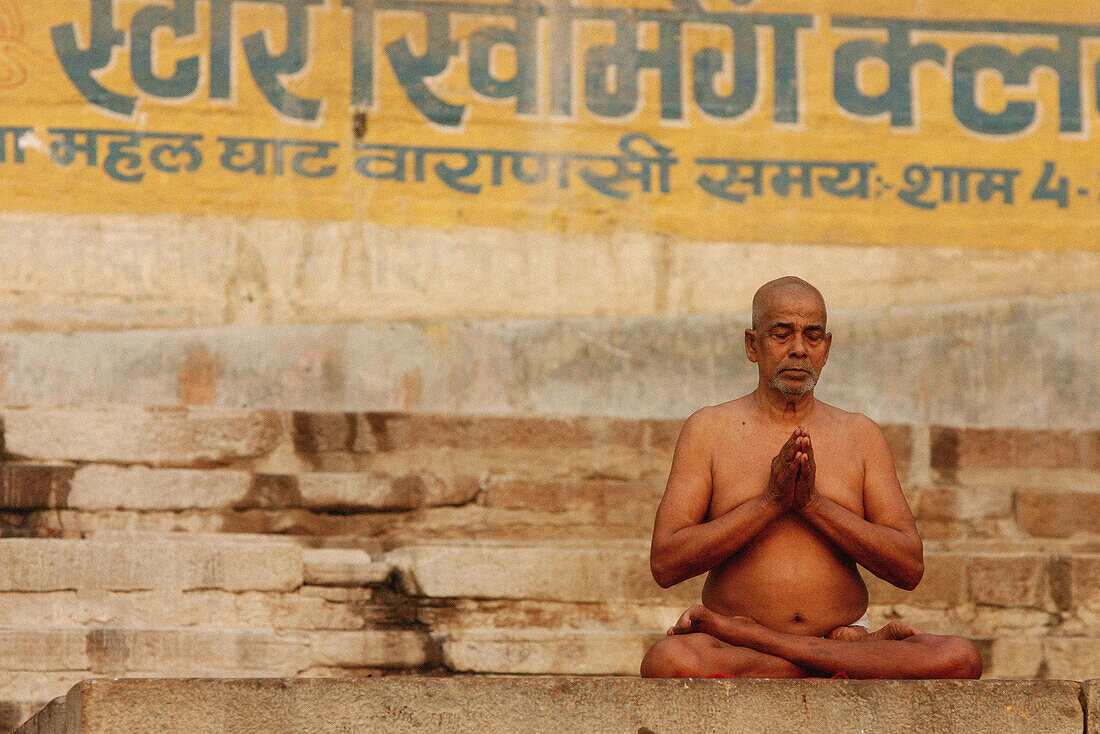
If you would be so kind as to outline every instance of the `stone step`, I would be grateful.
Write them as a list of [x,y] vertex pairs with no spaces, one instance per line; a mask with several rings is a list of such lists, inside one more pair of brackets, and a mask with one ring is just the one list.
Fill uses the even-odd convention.
[[317,668],[374,669],[413,669],[432,664],[436,656],[431,638],[421,629],[304,630],[292,631],[260,628],[206,627],[130,627],[90,625],[86,626],[0,627],[0,669],[7,673],[24,672],[127,676],[275,676],[298,675]]
[[90,589],[122,591],[136,591],[154,589],[221,589],[227,591],[290,591],[303,584],[302,548],[292,541],[269,537],[260,538],[243,536],[188,536],[178,534],[158,538],[158,542],[134,542],[123,537],[97,540],[41,539],[0,539],[0,592],[37,592]]
[[1081,734],[1100,713],[1100,693],[1097,682],[1055,681],[905,681],[661,680],[541,677],[529,678],[461,677],[451,678],[394,677],[350,680],[100,680],[80,683],[21,728],[21,734],[160,734],[253,732],[306,734],[341,731],[435,734],[468,734],[580,732],[662,732],[720,731],[729,734],[754,734],[765,731],[796,731],[810,734],[855,731],[901,734],[916,731],[944,734]]
[[347,512],[411,510],[422,507],[464,504],[474,499],[480,489],[477,477],[466,475],[443,477],[428,473],[408,473],[398,476],[372,472],[312,472],[301,474],[272,474],[230,469],[150,468],[144,466],[86,465],[9,461],[0,468],[0,509],[24,510],[63,509],[90,511],[123,510],[150,512],[173,512],[189,510],[234,510],[304,508],[312,510]]
[[[643,541],[530,543],[480,540],[476,542],[439,542],[399,547],[386,554],[386,559],[397,567],[402,588],[411,595],[436,598],[533,599],[580,602],[599,601],[689,602],[698,598],[701,577],[662,591],[649,575],[648,544]],[[943,609],[968,603],[997,607],[1014,607],[1055,612],[1086,604],[1100,604],[1100,553],[988,552],[926,552],[924,578],[916,590],[908,593],[865,573],[873,603],[905,605]]]

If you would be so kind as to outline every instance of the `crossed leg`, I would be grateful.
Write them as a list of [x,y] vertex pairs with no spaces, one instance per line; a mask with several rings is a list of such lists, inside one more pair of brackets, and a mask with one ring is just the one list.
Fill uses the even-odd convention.
[[705,677],[717,675],[751,678],[796,678],[843,673],[852,678],[979,678],[982,670],[980,655],[973,642],[960,637],[923,634],[903,623],[893,623],[871,634],[841,628],[828,639],[775,632],[745,617],[724,617],[697,605],[686,612],[667,637],[654,645],[643,659],[641,670],[642,677]]

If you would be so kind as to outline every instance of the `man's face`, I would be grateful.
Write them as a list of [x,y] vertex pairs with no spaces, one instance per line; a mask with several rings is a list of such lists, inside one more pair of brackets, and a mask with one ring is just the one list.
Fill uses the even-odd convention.
[[823,302],[813,292],[799,289],[783,291],[772,296],[766,307],[758,329],[746,331],[746,351],[750,361],[757,363],[761,380],[780,392],[790,395],[803,395],[814,389],[822,368],[826,363],[831,343],[831,334],[826,332],[826,314]]

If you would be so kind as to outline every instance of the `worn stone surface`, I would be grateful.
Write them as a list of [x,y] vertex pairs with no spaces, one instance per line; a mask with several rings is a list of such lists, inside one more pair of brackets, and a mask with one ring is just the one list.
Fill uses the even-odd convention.
[[1030,554],[975,554],[966,560],[970,600],[978,604],[1012,607],[1051,608],[1049,585],[1049,560],[1046,556]]
[[[81,333],[68,335],[6,334],[0,340],[7,371],[0,400],[8,404],[179,404],[179,373],[198,344],[225,360],[211,405],[327,411],[400,411],[502,415],[569,415],[681,419],[695,409],[749,392],[757,380],[743,353],[743,330],[748,323],[748,298],[737,317],[718,313],[498,321],[415,321]],[[1086,292],[1045,298],[1023,297],[957,305],[942,303],[884,313],[879,307],[830,310],[834,339],[830,362],[819,386],[819,398],[890,424],[1098,430],[1100,419],[1090,407],[1100,402],[1100,354],[1076,348],[1077,340],[1095,341],[1100,294]],[[931,446],[936,465],[950,468],[951,441]],[[998,395],[998,400],[975,400],[974,395]]]
[[966,555],[953,553],[925,553],[925,570],[923,578],[913,591],[902,590],[878,578],[861,568],[861,573],[867,585],[871,599],[877,604],[904,604],[923,607],[944,608],[966,603],[968,599],[966,568],[968,560]]
[[1085,690],[1085,695],[1084,700],[1086,719],[1086,725],[1085,734],[1100,734],[1100,680],[1093,679],[1088,681],[1084,684]]
[[92,626],[60,628],[0,628],[0,666],[10,670],[47,671],[88,671],[92,674],[107,675],[135,674],[177,676],[244,675],[292,675],[306,668],[306,648],[302,636],[257,629],[204,628],[135,628]]
[[217,470],[185,469],[152,469],[145,467],[121,467],[106,465],[88,465],[79,469],[74,476],[67,504],[68,508],[92,510],[128,509],[154,511],[159,510],[187,510],[231,507],[245,498],[252,480],[247,472],[221,469]]
[[598,547],[566,544],[519,545],[503,543],[442,543],[401,548],[387,554],[387,559],[399,569],[402,586],[409,593],[431,597],[501,598],[572,601],[603,601],[626,600],[661,602],[674,599],[690,604],[699,598],[702,580],[698,578],[668,590],[660,590],[649,574],[648,547],[638,543],[605,543]]
[[0,617],[5,625],[28,628],[42,627],[89,626],[132,627],[148,626],[161,627],[231,627],[305,629],[357,629],[364,625],[364,610],[359,602],[370,602],[369,591],[365,599],[348,597],[333,602],[310,591],[315,587],[304,587],[296,592],[283,592],[163,589],[144,591],[109,591],[99,588],[74,591],[28,592],[7,592],[0,594]]
[[384,584],[391,576],[395,567],[391,563],[373,560],[365,551],[351,549],[310,549],[304,551],[304,575],[305,583],[319,585],[348,586],[367,586]]
[[300,494],[302,506],[321,509],[332,508],[351,510],[408,510],[426,506],[457,505],[469,502],[480,491],[476,477],[464,476],[448,479],[430,474],[408,474],[401,476],[391,476],[360,473],[331,473],[301,474],[296,480],[297,490]]
[[448,669],[458,672],[556,675],[638,675],[642,656],[664,633],[655,629],[630,631],[523,628],[471,628],[442,633],[443,660]]
[[101,680],[81,683],[49,712],[21,729],[21,734],[70,734],[220,732],[254,731],[303,734],[335,731],[466,734],[647,731],[674,734],[697,732],[736,734],[769,731],[829,732],[867,730],[889,734],[918,731],[934,734],[1033,734],[1080,734],[1085,725],[1078,683],[1061,681],[1027,682],[989,681],[690,681],[599,678],[453,678],[388,677],[352,680],[236,681]]
[[1056,679],[1062,678],[1083,679],[1100,678],[1100,637],[1069,637],[1065,638],[1052,636],[1043,639],[1045,670],[1045,677]]
[[1043,672],[1044,664],[1043,643],[1041,639],[1028,639],[1016,637],[993,640],[991,646],[991,660],[982,675],[988,679],[1028,679],[1040,677]]
[[291,590],[301,585],[303,571],[301,549],[292,543],[264,540],[249,542],[228,537],[217,542],[205,542],[200,538],[158,543],[132,543],[121,540],[70,540],[0,539],[0,591],[47,591],[75,589],[134,590],[166,588],[170,589]]
[[22,510],[66,507],[71,490],[75,467],[65,464],[51,464],[31,462],[8,461],[0,464],[0,507]]
[[422,667],[432,663],[437,657],[434,645],[426,632],[416,630],[375,629],[356,631],[333,631],[315,632],[308,635],[311,665],[359,668],[408,669]]
[[281,423],[274,413],[223,409],[147,409],[136,407],[113,406],[109,408],[49,408],[41,407],[7,408],[3,409],[4,445],[7,454],[34,459],[96,461],[174,466],[200,465],[260,456],[273,449],[281,433]]
[[1077,533],[1100,534],[1100,492],[1091,487],[1089,491],[1069,492],[1065,491],[1051,492],[1020,490],[1016,497],[1016,513],[1018,526],[1026,533],[1033,536],[1059,538],[1069,537]]

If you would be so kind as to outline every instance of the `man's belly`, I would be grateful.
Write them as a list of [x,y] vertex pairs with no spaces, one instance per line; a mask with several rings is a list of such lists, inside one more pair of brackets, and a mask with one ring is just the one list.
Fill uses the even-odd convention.
[[795,518],[783,517],[774,522],[752,542],[710,572],[701,595],[703,604],[719,614],[748,616],[774,630],[796,634],[819,636],[858,619],[867,609],[867,590],[853,562],[819,533]]

